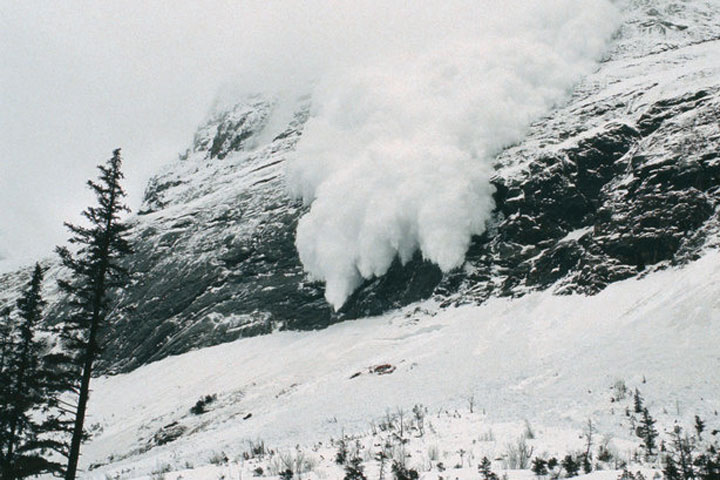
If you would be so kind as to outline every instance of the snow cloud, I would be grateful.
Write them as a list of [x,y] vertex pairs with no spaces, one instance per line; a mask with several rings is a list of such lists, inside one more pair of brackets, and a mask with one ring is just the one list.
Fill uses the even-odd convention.
[[[573,85],[595,67],[617,25],[617,11],[608,0],[590,0],[579,5],[575,0],[507,1],[480,0],[471,2],[429,2],[423,14],[408,7],[398,15],[413,26],[409,40],[368,46],[355,61],[330,66],[318,81],[313,94],[313,110],[295,156],[288,168],[289,190],[312,207],[299,223],[296,242],[302,263],[312,278],[326,282],[326,299],[338,309],[363,280],[385,274],[396,257],[405,263],[417,251],[445,271],[461,266],[473,235],[482,234],[492,211],[491,161],[504,147],[521,140],[529,125],[567,97]],[[379,22],[401,21],[391,15]],[[432,11],[443,12],[442,16],[427,15]]]

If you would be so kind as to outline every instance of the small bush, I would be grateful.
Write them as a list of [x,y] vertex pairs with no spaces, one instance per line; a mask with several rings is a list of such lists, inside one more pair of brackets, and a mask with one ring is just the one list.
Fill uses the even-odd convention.
[[562,462],[562,466],[566,473],[567,477],[573,477],[577,476],[581,466],[581,463],[571,455],[567,454]]
[[483,480],[498,480],[498,476],[492,471],[491,466],[491,462],[487,457],[483,457],[480,464],[478,466],[478,471],[481,475]]
[[611,462],[613,458],[613,454],[610,450],[608,444],[602,444],[598,447],[597,460],[600,462],[607,462],[605,463]]
[[249,460],[252,458],[262,458],[267,454],[272,452],[267,449],[263,440],[259,439],[255,441],[248,441],[248,450],[242,453],[242,458],[245,460]]
[[508,469],[521,469],[519,470],[529,469],[530,461],[533,452],[533,448],[529,446],[522,436],[515,444],[509,444],[504,458],[505,468]]
[[543,476],[548,474],[547,461],[539,457],[535,457],[533,460],[531,470],[536,476]]
[[416,469],[409,468],[405,465],[399,461],[395,460],[392,465],[392,471],[394,476],[394,480],[416,480],[419,478],[419,474]]

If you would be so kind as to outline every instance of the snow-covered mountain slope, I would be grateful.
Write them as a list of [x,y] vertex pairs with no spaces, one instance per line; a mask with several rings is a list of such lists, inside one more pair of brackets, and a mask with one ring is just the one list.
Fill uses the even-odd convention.
[[[295,445],[329,469],[326,478],[341,478],[332,465],[330,438],[359,434],[372,450],[371,422],[402,409],[411,417],[413,405],[422,404],[435,427],[423,439],[413,440],[410,465],[426,465],[428,445],[439,444],[448,465],[456,463],[459,449],[474,453],[475,464],[483,455],[498,459],[529,422],[536,431],[536,454],[546,451],[559,456],[582,446],[582,427],[590,418],[597,429],[597,438],[609,437],[626,458],[638,444],[624,410],[629,399],[615,403],[613,386],[622,381],[630,390],[638,386],[660,428],[670,428],[676,419],[688,426],[697,413],[715,428],[719,425],[720,395],[720,252],[712,251],[688,265],[651,273],[643,278],[618,281],[591,298],[581,294],[558,296],[549,291],[531,293],[518,299],[494,298],[480,305],[442,308],[432,301],[386,315],[335,325],[315,332],[285,332],[245,339],[160,360],[129,373],[95,379],[88,421],[94,434],[84,450],[84,466],[95,465],[88,479],[122,472],[122,478],[134,478],[166,466],[170,470],[183,470],[187,464],[199,467],[222,453],[249,477],[258,464],[241,460],[252,441],[280,451],[296,451]],[[192,415],[190,408],[205,395],[217,395],[204,414]],[[496,438],[473,442],[492,429]],[[475,415],[467,413],[473,398]],[[323,441],[321,453],[312,447]]]
[[[718,189],[720,185],[720,55],[720,4],[711,0],[673,1],[628,0],[619,3],[624,21],[598,69],[579,83],[568,101],[531,126],[524,140],[504,150],[494,161],[495,209],[484,235],[474,237],[462,267],[445,274],[418,253],[404,265],[397,259],[385,275],[365,281],[336,313],[325,301],[323,285],[308,280],[295,247],[297,221],[308,209],[286,194],[285,162],[295,150],[311,111],[312,97],[293,99],[258,96],[219,105],[197,133],[190,149],[151,180],[142,209],[132,218],[135,253],[128,261],[136,275],[130,287],[122,294],[113,322],[106,333],[102,371],[126,371],[169,355],[280,329],[317,329],[344,319],[376,315],[428,298],[444,306],[480,302],[499,296],[517,296],[536,291],[596,293],[614,282],[696,258],[703,251],[718,245]],[[0,276],[0,304],[11,302],[29,273],[25,270]],[[50,316],[60,318],[63,310],[52,279],[61,273],[55,265],[48,275],[48,297],[55,302]]]

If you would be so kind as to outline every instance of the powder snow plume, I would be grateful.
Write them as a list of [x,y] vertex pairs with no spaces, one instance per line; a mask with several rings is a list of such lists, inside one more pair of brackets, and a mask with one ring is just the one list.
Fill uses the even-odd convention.
[[434,24],[431,15],[412,24],[431,33],[427,41],[415,41],[366,55],[361,59],[326,71],[314,89],[312,111],[295,156],[288,164],[289,191],[312,207],[298,224],[296,244],[302,263],[312,278],[326,282],[326,299],[338,309],[363,280],[385,274],[396,257],[406,263],[418,249],[424,257],[446,271],[461,266],[473,235],[481,235],[494,207],[491,161],[503,148],[522,139],[530,124],[566,98],[574,84],[597,65],[620,18],[612,3],[606,0],[573,1],[559,0],[497,2],[488,0],[464,3],[456,11],[458,23]]

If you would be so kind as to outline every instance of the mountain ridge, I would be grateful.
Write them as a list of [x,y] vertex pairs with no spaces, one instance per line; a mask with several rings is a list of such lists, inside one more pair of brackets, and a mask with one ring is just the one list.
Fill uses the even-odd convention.
[[[343,320],[375,315],[432,297],[444,306],[483,302],[494,296],[519,296],[535,290],[551,289],[556,293],[596,293],[614,282],[697,258],[704,249],[718,247],[720,226],[717,201],[720,184],[720,62],[713,53],[720,48],[720,28],[711,21],[720,14],[720,7],[706,0],[687,3],[630,1],[624,4],[625,20],[603,63],[577,86],[569,100],[532,125],[524,141],[505,149],[495,160],[495,211],[486,233],[473,239],[463,267],[445,274],[418,253],[403,266],[397,259],[385,276],[365,281],[337,313],[324,301],[322,284],[308,280],[296,252],[294,235],[298,220],[308,209],[285,192],[284,164],[295,148],[310,114],[311,98],[307,96],[287,101],[272,96],[252,95],[236,103],[222,105],[198,130],[189,149],[150,180],[141,209],[130,220],[136,252],[129,260],[136,272],[128,289],[119,296],[115,319],[106,332],[100,372],[123,372],[170,355],[280,329],[317,329]],[[28,274],[21,271],[0,275],[0,303],[11,303]],[[63,273],[52,260],[46,294],[53,302],[48,317],[61,320],[64,309],[52,280]]]

